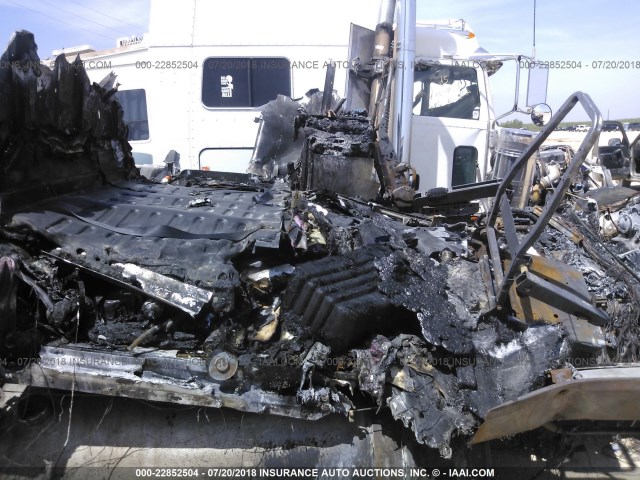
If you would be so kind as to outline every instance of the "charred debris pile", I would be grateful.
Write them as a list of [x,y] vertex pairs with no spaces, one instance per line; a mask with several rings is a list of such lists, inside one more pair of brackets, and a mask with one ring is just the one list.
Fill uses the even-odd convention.
[[[185,171],[168,186],[136,178],[120,107],[113,95],[114,78],[91,85],[79,61],[69,65],[61,56],[52,71],[39,63],[32,34],[19,31],[2,58],[11,68],[0,71],[0,95],[7,108],[0,111],[0,193],[2,197],[2,224],[0,228],[0,343],[4,381],[209,406],[220,406],[313,419],[336,411],[349,417],[356,409],[373,407],[386,411],[414,432],[416,439],[450,457],[450,441],[455,435],[469,439],[490,409],[552,383],[552,372],[562,371],[577,379],[576,358],[592,365],[637,360],[638,277],[618,265],[578,218],[547,228],[534,247],[543,259],[565,263],[580,292],[610,314],[611,321],[598,327],[533,301],[518,300],[507,308],[495,308],[486,262],[486,233],[481,215],[460,223],[392,209],[325,190],[299,191],[300,177],[290,165],[293,187],[281,179],[259,180],[254,176]],[[324,130],[313,154],[368,157],[373,136],[363,116],[353,115],[335,119],[309,118],[307,126]],[[526,230],[533,214],[519,215],[519,229]],[[556,268],[541,260],[538,270]]]

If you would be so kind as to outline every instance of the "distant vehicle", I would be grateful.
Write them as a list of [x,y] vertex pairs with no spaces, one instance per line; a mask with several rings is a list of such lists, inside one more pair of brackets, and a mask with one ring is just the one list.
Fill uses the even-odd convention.
[[628,125],[627,130],[630,131],[639,131],[640,129],[640,122],[630,122]]
[[603,125],[602,129],[601,131],[605,132],[609,132],[618,130],[617,124],[611,123],[606,123],[606,121]]
[[575,126],[575,131],[580,132],[587,132],[588,130],[588,126],[583,124],[580,124]]

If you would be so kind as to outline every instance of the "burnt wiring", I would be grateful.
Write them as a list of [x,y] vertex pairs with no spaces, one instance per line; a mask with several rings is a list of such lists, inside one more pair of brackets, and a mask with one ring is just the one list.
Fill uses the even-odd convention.
[[581,246],[608,274],[623,281],[627,288],[631,299],[635,305],[635,309],[622,317],[614,329],[616,340],[616,354],[612,361],[616,362],[626,361],[637,362],[640,358],[640,344],[637,339],[640,334],[640,327],[639,323],[640,313],[640,277],[604,244],[602,240],[587,228],[582,221],[575,213],[571,212],[568,217],[573,226],[578,229],[583,238]]
[[[75,373],[78,365],[74,364],[74,371],[71,389],[71,398],[69,408],[67,428],[66,437],[62,447],[57,457],[53,463],[54,467],[58,465],[61,457],[68,445],[70,439],[71,429],[71,425],[73,414],[73,409],[75,397],[76,383],[76,375]],[[81,306],[79,301],[78,304],[78,308],[76,316],[75,341],[77,342],[80,322],[80,318]]]

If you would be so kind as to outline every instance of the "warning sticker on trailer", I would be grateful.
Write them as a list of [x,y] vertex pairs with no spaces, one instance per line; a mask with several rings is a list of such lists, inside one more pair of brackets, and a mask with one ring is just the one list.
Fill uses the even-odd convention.
[[221,86],[221,98],[233,98],[233,77],[230,75],[223,75],[220,80]]

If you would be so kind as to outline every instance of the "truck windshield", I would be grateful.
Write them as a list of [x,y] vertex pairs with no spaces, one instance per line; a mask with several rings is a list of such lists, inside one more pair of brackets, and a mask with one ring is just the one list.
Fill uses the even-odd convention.
[[477,81],[477,75],[475,69],[468,67],[440,65],[426,65],[422,64],[417,66],[415,71],[413,111],[413,115],[456,118],[463,119],[479,119],[480,105],[480,99]]

